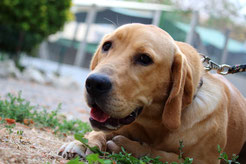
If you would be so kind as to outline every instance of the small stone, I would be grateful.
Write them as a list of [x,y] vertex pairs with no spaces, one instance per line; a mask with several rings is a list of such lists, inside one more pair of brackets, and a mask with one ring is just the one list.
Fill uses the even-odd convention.
[[6,61],[1,61],[0,64],[0,77],[3,77],[4,78],[13,76],[19,78],[21,75],[20,71],[18,69],[15,65],[14,61],[10,60],[4,60]]
[[36,68],[32,67],[27,67],[23,72],[23,78],[24,80],[28,80],[36,82],[41,84],[45,84],[46,82],[44,75],[38,70]]

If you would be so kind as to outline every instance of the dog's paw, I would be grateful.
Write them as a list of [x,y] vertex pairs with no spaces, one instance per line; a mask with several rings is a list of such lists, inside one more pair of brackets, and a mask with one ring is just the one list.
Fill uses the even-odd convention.
[[114,137],[113,136],[112,140],[107,141],[107,147],[109,151],[115,153],[120,153],[118,152],[122,151],[122,147],[129,153],[130,153],[134,156],[138,158],[150,153],[150,148],[147,144],[138,142],[136,141],[131,140],[126,137],[121,135],[118,135]]
[[61,147],[58,152],[58,156],[59,155],[66,159],[72,159],[78,156],[81,158],[85,158],[86,154],[86,150],[87,150],[85,146],[81,143],[77,141],[72,141],[74,142],[67,143],[62,146]]

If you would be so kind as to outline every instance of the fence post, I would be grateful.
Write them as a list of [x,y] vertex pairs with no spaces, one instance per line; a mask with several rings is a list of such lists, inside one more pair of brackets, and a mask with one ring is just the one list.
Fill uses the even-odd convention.
[[225,38],[223,50],[221,58],[221,64],[222,64],[226,63],[228,56],[227,50],[229,39],[230,31],[231,30],[227,29],[225,31],[224,37],[225,35]]
[[196,10],[195,9],[192,13],[192,18],[190,26],[191,27],[189,33],[188,33],[186,38],[186,42],[192,45],[193,45],[195,31],[197,24],[198,26],[199,20],[199,12]]
[[76,55],[74,63],[76,66],[80,66],[83,61],[84,61],[86,56],[84,55],[86,55],[85,50],[87,42],[88,35],[90,30],[91,26],[93,23],[96,17],[97,9],[95,5],[92,5],[91,9],[88,12],[86,17],[86,21],[85,22],[87,26],[86,25],[86,30],[84,34],[83,40],[82,40],[78,49]]
[[162,12],[159,10],[158,10],[154,11],[154,12],[152,24],[156,26],[160,26],[159,25],[161,14]]

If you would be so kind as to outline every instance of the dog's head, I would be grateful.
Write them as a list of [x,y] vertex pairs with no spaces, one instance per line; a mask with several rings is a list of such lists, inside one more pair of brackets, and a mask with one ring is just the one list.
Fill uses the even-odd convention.
[[[138,24],[131,24],[122,26],[112,33],[104,37],[93,58],[91,64],[91,72],[86,81],[86,99],[88,104],[91,108],[91,113],[90,122],[95,130],[117,130],[123,125],[131,124],[143,110],[151,110],[150,106],[155,102],[162,103],[161,115],[163,124],[170,129],[175,129],[179,127],[181,122],[181,112],[184,107],[191,103],[197,85],[199,81],[199,62],[200,58],[197,56],[190,59],[192,62],[186,61],[193,55],[184,55],[180,48],[183,45],[174,41],[169,34],[155,26]],[[198,73],[194,74],[196,68]]]

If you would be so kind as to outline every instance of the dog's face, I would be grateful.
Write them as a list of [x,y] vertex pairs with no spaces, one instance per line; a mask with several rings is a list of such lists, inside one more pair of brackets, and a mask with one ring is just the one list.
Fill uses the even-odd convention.
[[[172,103],[171,100],[178,91],[173,91],[172,86],[175,85],[172,75],[173,67],[175,60],[175,55],[179,51],[175,42],[167,33],[156,27],[150,25],[133,24],[120,27],[114,32],[104,37],[93,58],[91,64],[91,72],[86,81],[86,99],[88,104],[91,108],[91,113],[90,122],[95,130],[117,130],[123,125],[132,123],[141,112],[151,105],[153,101],[160,101],[166,99]],[[182,65],[181,56],[177,62]],[[183,77],[180,77],[180,79],[177,83],[183,82]],[[171,92],[175,92],[173,96],[169,99]],[[175,71],[182,73],[179,69]],[[180,86],[181,88],[181,84],[176,84]]]

